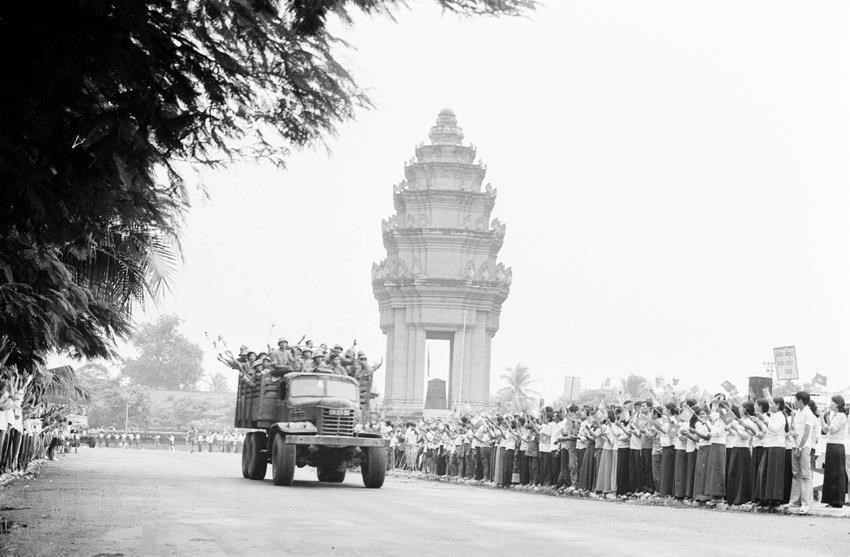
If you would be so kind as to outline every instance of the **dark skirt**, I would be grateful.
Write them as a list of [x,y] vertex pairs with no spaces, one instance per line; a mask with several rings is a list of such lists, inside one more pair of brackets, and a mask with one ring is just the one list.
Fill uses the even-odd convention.
[[785,449],[784,461],[785,465],[784,470],[784,476],[783,497],[782,502],[787,505],[790,501],[790,497],[792,486],[793,477],[792,476],[792,449]]
[[757,485],[761,489],[759,500],[762,504],[778,504],[783,502],[784,498],[785,464],[785,451],[784,447],[767,447],[764,450],[758,474]]
[[765,454],[765,448],[760,446],[752,448],[752,464],[751,468],[752,476],[752,502],[759,503],[763,491],[763,485],[760,481],[759,470]]
[[581,490],[590,491],[595,489],[595,485],[593,482],[595,475],[596,461],[595,448],[595,442],[591,441],[588,443],[583,456],[579,471],[578,480],[578,489]]
[[652,448],[647,449],[641,449],[641,456],[643,464],[643,490],[648,493],[653,493],[656,488],[653,476]]
[[643,491],[643,461],[640,449],[629,449],[629,485],[631,492],[639,492]]
[[726,496],[726,448],[725,443],[712,443],[710,448],[706,474],[705,495],[714,498],[722,498]]
[[675,449],[674,467],[675,471],[674,475],[673,496],[677,499],[683,499],[686,494],[686,483],[687,457],[684,449]]
[[665,497],[672,496],[674,483],[675,471],[675,451],[673,446],[662,447],[661,458],[661,479],[659,491],[661,497]]
[[654,492],[656,495],[660,493],[659,492],[661,486],[662,466],[662,456],[660,452],[652,455],[652,470],[654,485]]
[[629,465],[630,457],[629,459],[630,448],[617,448],[616,487],[616,495],[624,495],[632,492],[632,487],[630,483]]
[[729,468],[727,472],[727,502],[731,505],[740,505],[752,501],[752,461],[749,447],[733,447],[727,451],[729,454]]
[[503,476],[502,483],[506,486],[511,486],[514,467],[514,457],[515,449],[505,449],[503,453],[503,464],[502,468]]
[[847,472],[845,467],[846,457],[844,444],[838,443],[829,443],[826,445],[822,499],[823,503],[834,506],[843,506],[848,484]]
[[685,488],[685,498],[692,498],[694,490],[694,480],[697,457],[697,451],[695,450],[690,452],[686,452]]
[[710,498],[705,494],[707,465],[709,458],[710,446],[698,446],[694,478],[693,496],[694,500],[706,501]]

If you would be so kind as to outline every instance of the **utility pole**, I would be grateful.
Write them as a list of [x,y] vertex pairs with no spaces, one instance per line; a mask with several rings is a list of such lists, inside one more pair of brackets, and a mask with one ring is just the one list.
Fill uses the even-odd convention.
[[129,407],[133,397],[136,393],[135,389],[131,389],[128,393],[125,408],[125,426],[124,431],[127,432],[129,431],[128,423],[129,415]]

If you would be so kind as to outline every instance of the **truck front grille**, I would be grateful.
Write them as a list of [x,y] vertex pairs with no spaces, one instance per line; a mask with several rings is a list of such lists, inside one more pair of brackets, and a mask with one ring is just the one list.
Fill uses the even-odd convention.
[[[353,436],[355,422],[353,409],[334,409],[322,408],[321,423],[319,427],[319,434],[323,435],[346,436]],[[334,413],[341,412],[345,412],[341,415],[331,415],[332,410]]]

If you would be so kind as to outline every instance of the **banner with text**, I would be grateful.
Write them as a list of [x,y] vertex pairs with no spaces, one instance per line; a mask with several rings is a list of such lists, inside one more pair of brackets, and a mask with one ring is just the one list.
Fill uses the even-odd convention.
[[799,376],[797,365],[796,351],[795,346],[787,346],[783,347],[774,348],[774,358],[777,380],[797,380]]

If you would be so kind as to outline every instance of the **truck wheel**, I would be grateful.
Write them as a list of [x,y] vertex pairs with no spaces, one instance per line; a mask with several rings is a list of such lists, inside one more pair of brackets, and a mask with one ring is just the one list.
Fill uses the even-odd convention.
[[243,477],[254,480],[261,480],[265,478],[267,467],[267,463],[265,458],[260,451],[266,446],[266,434],[262,432],[252,432],[247,434],[243,443],[242,466]]
[[296,446],[284,442],[285,438],[283,434],[278,433],[275,437],[272,450],[273,479],[274,485],[279,485],[290,486],[293,482],[296,465]]
[[368,447],[364,449],[364,454],[361,460],[361,472],[365,487],[370,488],[380,488],[384,483],[386,468],[386,449],[383,447]]
[[335,483],[342,483],[345,478],[346,472],[345,468],[339,470],[331,466],[319,466],[317,469],[317,477],[320,482]]

